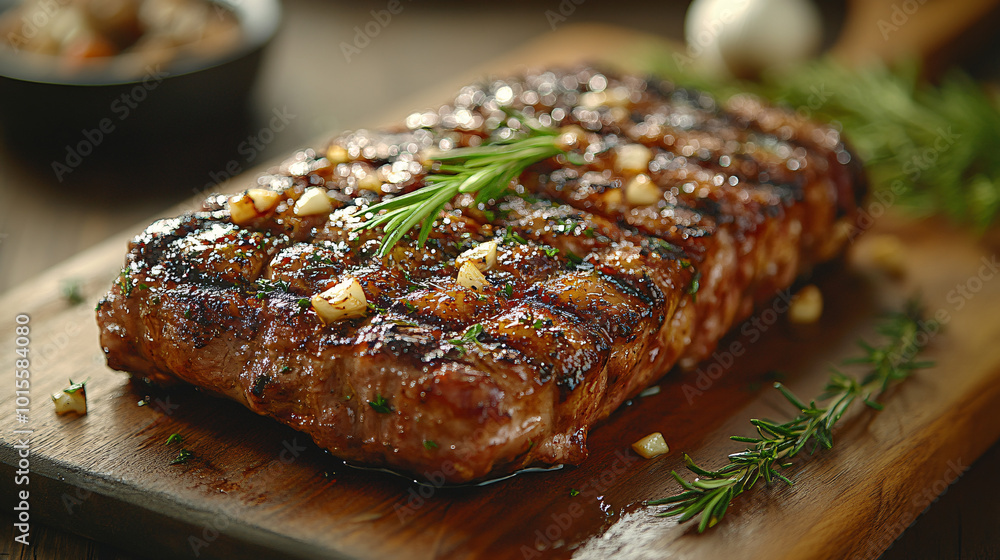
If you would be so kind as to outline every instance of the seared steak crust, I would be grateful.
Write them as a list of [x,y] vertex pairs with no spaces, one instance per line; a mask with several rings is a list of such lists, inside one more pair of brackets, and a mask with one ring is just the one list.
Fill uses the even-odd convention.
[[[577,463],[585,458],[588,428],[679,363],[688,368],[709,355],[725,332],[809,267],[838,253],[866,186],[859,166],[834,130],[747,97],[735,97],[723,107],[707,95],[665,82],[584,70],[545,72],[463,88],[449,106],[408,117],[405,128],[387,134],[359,131],[338,137],[321,154],[305,149],[256,183],[281,194],[279,203],[250,222],[234,226],[226,197],[211,196],[199,212],[156,222],[132,241],[123,274],[97,309],[108,365],[156,380],[177,378],[229,397],[308,434],[338,457],[418,473],[443,472],[451,482],[473,480],[535,464]],[[514,193],[490,207],[478,207],[464,194],[440,217],[423,249],[407,236],[384,259],[376,256],[381,232],[356,230],[359,207],[421,187],[427,170],[420,154],[515,135],[524,124],[510,114],[521,114],[547,126],[578,125],[589,133],[582,166],[558,156],[533,166],[519,178]],[[371,309],[364,317],[324,324],[307,302],[349,275],[359,280]],[[490,239],[499,241],[496,264],[486,274],[489,285],[479,292],[456,284],[456,256]],[[326,189],[335,209],[329,215],[297,216],[293,204],[311,186]],[[660,198],[636,201],[627,186],[639,172],[648,175]],[[648,147],[641,171],[625,160],[639,145]]]

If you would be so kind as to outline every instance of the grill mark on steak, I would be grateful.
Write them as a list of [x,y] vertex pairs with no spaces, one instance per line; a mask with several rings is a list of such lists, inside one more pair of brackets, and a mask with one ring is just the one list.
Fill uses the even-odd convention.
[[[834,236],[836,220],[852,220],[864,188],[864,176],[834,130],[739,95],[722,106],[704,94],[660,81],[582,71],[546,72],[463,88],[448,107],[407,118],[408,131],[347,133],[330,143],[333,162],[309,149],[298,153],[256,183],[282,195],[277,207],[240,227],[231,224],[225,198],[210,196],[199,213],[154,223],[131,243],[122,282],[99,304],[98,317],[109,365],[160,380],[176,377],[222,394],[311,435],[318,444],[343,458],[423,473],[449,466],[449,481],[473,480],[531,465],[583,461],[588,428],[679,362],[687,368],[711,353],[721,335],[814,262],[831,257],[843,242]],[[381,232],[354,230],[365,205],[420,187],[428,170],[420,163],[423,150],[475,145],[492,136],[503,139],[521,125],[504,108],[551,126],[575,124],[591,132],[582,166],[557,158],[534,165],[518,179],[514,192],[487,209],[477,207],[469,194],[458,197],[437,221],[424,248],[407,235],[383,261],[376,257]],[[373,309],[364,317],[324,325],[304,302],[348,276],[358,278]],[[647,173],[663,197],[654,205],[631,205],[625,191],[635,172],[616,169],[616,149],[637,142],[653,153]],[[493,238],[499,241],[496,265],[486,273],[490,284],[479,292],[457,285],[455,259],[464,251]],[[310,186],[327,188],[334,210],[329,216],[296,216],[293,204]],[[368,405],[381,397],[387,400],[388,414]],[[475,340],[461,339],[475,325],[482,330]],[[496,98],[501,89],[512,100],[506,108]]]

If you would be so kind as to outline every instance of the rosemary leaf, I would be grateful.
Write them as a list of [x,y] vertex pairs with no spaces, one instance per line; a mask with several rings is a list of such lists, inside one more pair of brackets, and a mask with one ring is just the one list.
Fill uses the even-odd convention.
[[512,140],[490,143],[477,147],[458,148],[435,154],[430,158],[438,164],[425,178],[424,185],[406,194],[384,200],[368,208],[365,214],[371,216],[361,225],[361,229],[382,228],[384,233],[378,253],[381,258],[408,232],[419,225],[418,245],[423,246],[431,231],[435,219],[458,194],[474,193],[478,204],[488,204],[500,197],[507,191],[513,181],[530,165],[561,154],[567,154],[574,143],[564,136],[573,132],[543,128],[529,127],[526,135]]

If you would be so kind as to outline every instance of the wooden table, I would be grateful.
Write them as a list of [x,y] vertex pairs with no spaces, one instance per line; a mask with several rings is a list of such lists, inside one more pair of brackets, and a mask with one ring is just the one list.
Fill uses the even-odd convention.
[[[327,131],[365,125],[410,94],[401,95],[396,80],[407,84],[406,90],[424,90],[427,104],[444,97],[437,84],[456,81],[456,74],[468,75],[482,60],[504,54],[512,46],[551,31],[542,6],[517,4],[487,13],[465,14],[446,10],[452,6],[410,7],[385,32],[385,36],[350,65],[339,54],[339,42],[370,17],[366,9],[304,0],[287,1],[287,28],[299,31],[281,35],[268,59],[256,104],[258,115],[265,116],[275,109],[286,107],[298,117],[253,161],[238,161],[245,169],[277,157]],[[14,287],[64,259],[193,195],[233,158],[240,157],[234,149],[224,149],[203,166],[143,182],[143,191],[107,187],[126,183],[114,167],[88,170],[71,186],[58,184],[47,169],[21,164],[9,150],[0,150],[0,292]],[[888,559],[919,558],[1000,558],[1000,488],[991,475],[1000,471],[1000,445],[995,445],[883,556]],[[126,552],[54,529],[34,526],[31,550],[13,545],[9,518],[4,518],[1,554],[17,558],[143,558],[142,553]],[[683,6],[648,6],[633,11],[583,4],[566,25],[590,19],[611,20],[677,37]],[[424,34],[444,33],[443,29],[457,29],[461,49],[417,39]],[[306,51],[334,53],[319,67],[295,54]],[[469,31],[484,17],[491,21],[491,29],[504,30],[487,36]],[[414,58],[428,64],[393,65],[402,47]],[[350,76],[351,87],[344,87],[339,78]],[[444,58],[449,64],[430,63]]]

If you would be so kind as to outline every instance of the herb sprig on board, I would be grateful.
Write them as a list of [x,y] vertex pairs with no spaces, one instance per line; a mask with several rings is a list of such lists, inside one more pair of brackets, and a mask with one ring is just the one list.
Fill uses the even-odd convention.
[[671,55],[660,52],[650,57],[647,68],[684,86],[700,88],[723,101],[734,94],[750,92],[810,117],[828,121],[841,128],[867,169],[876,201],[884,205],[898,204],[919,216],[941,213],[960,224],[971,224],[982,230],[1000,220],[1000,159],[994,153],[1000,143],[1000,96],[991,93],[960,72],[952,72],[935,85],[920,81],[918,66],[909,63],[893,68],[874,64],[861,69],[849,69],[829,59],[816,61],[785,73],[764,76],[760,82],[740,82],[708,78],[679,63]]
[[435,163],[423,186],[406,194],[383,201],[368,208],[366,212],[370,216],[360,229],[383,227],[384,234],[379,250],[379,257],[384,256],[412,228],[419,226],[418,244],[422,246],[428,238],[434,221],[447,204],[461,193],[476,193],[476,203],[486,204],[501,197],[520,174],[529,166],[559,154],[568,155],[580,138],[574,131],[537,127],[525,124],[526,131],[520,136],[475,147],[465,147],[438,152],[428,157]]
[[715,525],[722,519],[733,499],[753,488],[761,478],[767,485],[776,479],[792,485],[792,481],[779,471],[792,465],[791,459],[805,449],[812,453],[821,448],[830,449],[833,445],[832,429],[854,402],[860,400],[870,407],[880,411],[883,407],[876,400],[892,383],[905,380],[914,370],[931,366],[929,362],[917,361],[917,354],[921,348],[918,336],[922,323],[920,308],[916,302],[911,302],[904,311],[889,315],[877,330],[886,340],[877,347],[862,341],[860,345],[865,354],[844,363],[864,366],[867,371],[859,380],[835,368],[822,395],[807,405],[779,382],[773,385],[800,413],[785,424],[763,419],[752,419],[751,423],[758,433],[757,437],[730,436],[732,440],[753,445],[742,451],[728,456],[728,464],[717,470],[708,470],[699,466],[685,453],[684,458],[687,468],[698,476],[689,482],[673,471],[671,472],[684,491],[670,497],[646,502],[652,506],[668,505],[668,509],[657,514],[664,517],[680,516],[679,521],[684,522],[700,516],[697,531],[702,532]]

